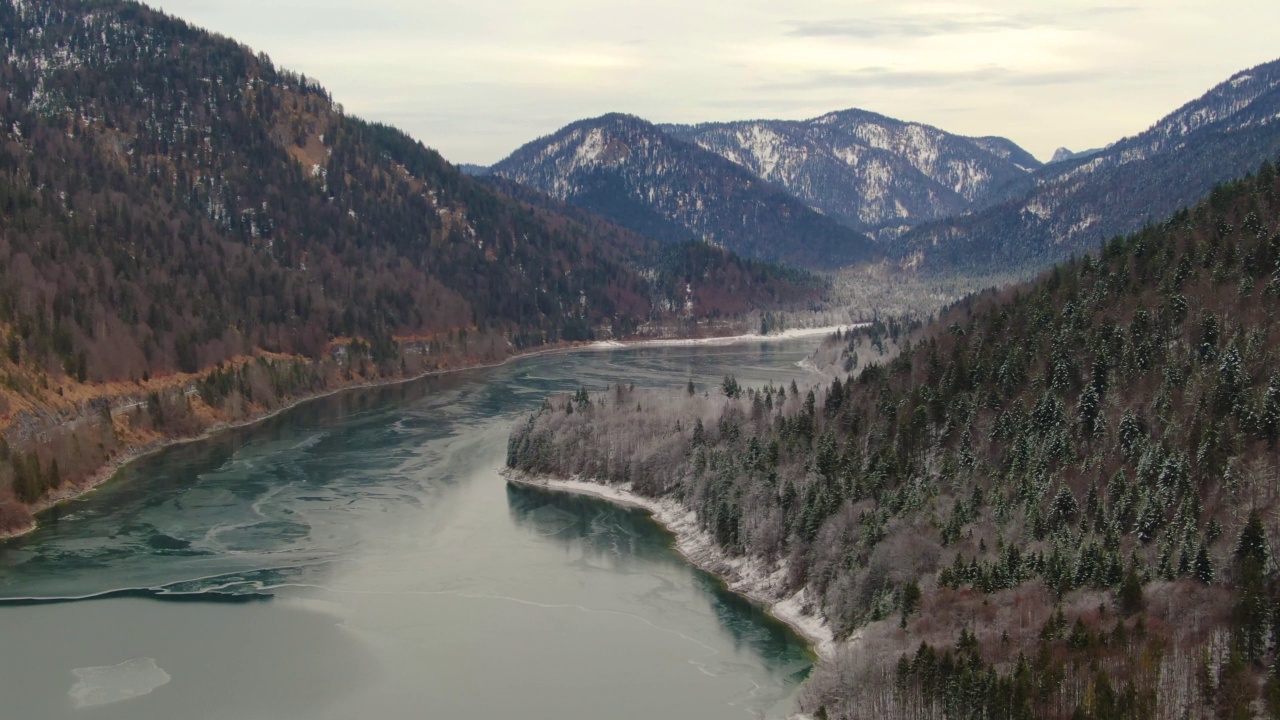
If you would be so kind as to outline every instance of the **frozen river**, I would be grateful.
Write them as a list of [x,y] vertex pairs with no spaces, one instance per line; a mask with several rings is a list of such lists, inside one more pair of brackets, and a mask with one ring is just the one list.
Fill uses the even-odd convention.
[[687,563],[672,548],[671,537],[641,513],[581,497],[508,486],[500,477],[509,429],[553,392],[625,382],[680,387],[691,377],[713,393],[726,371],[748,385],[813,378],[796,365],[818,341],[809,339],[765,344],[618,349],[537,356],[496,368],[452,374],[379,389],[355,391],[307,403],[258,425],[158,453],[129,466],[111,483],[42,517],[38,532],[0,545],[0,715],[15,720],[54,718],[361,718],[732,719],[784,716],[813,659],[801,638]]

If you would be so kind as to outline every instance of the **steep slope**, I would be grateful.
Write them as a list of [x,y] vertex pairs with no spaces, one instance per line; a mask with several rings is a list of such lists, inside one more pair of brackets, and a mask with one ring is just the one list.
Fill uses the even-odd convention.
[[1006,138],[963,138],[926,125],[905,122],[857,109],[830,113],[804,122],[771,120],[662,126],[665,131],[710,150],[775,184],[839,221],[859,230],[892,236],[913,225],[957,214],[982,203],[995,189],[1021,178],[1041,165],[1034,157]]
[[699,240],[665,243],[622,227],[586,210],[568,204],[527,186],[490,174],[479,178],[480,183],[547,215],[549,223],[570,222],[586,230],[598,242],[620,250],[644,276],[648,284],[650,305],[657,316],[668,315],[686,320],[735,317],[754,310],[764,311],[788,307],[820,306],[829,285],[828,281],[805,271],[742,257]]
[[316,356],[335,337],[436,336],[468,329],[552,340],[587,338],[600,326],[619,332],[662,313],[648,303],[649,289],[636,250],[596,241],[585,227],[526,207],[474,182],[434,152],[396,130],[347,116],[320,87],[302,77],[277,69],[263,56],[133,3],[37,2],[0,2],[0,34],[9,52],[0,69],[0,203],[1,319],[20,335],[15,355],[38,364],[83,365],[87,380],[125,379],[166,370],[193,371],[256,349]]
[[748,257],[814,268],[841,266],[875,258],[879,252],[867,238],[818,213],[780,189],[716,155],[671,136],[650,123],[631,116],[614,114],[571,124],[556,133],[527,144],[493,167],[492,172],[593,212],[640,233],[669,242],[700,238]]
[[1002,200],[984,211],[923,226],[905,235],[892,249],[905,265],[938,270],[1008,268],[1036,269],[1094,247],[1107,238],[1133,230],[1201,199],[1215,184],[1235,178],[1280,154],[1280,60],[1241,72],[1166,117],[1146,131],[1091,154],[1047,165],[1025,184],[1005,187]]
[[863,372],[810,388],[743,388],[727,376],[718,397],[684,389],[646,393],[621,388],[552,398],[510,437],[508,465],[523,472],[608,483],[688,508],[711,539],[757,578],[781,579],[785,593],[808,599],[852,646],[816,669],[802,697],[802,708],[816,718],[1092,718],[1253,717],[1280,713],[1280,569],[1270,544],[1280,533],[1280,176],[1266,163],[1255,176],[1216,188],[1207,201],[1020,286],[970,297],[950,308],[884,364],[875,363],[892,328],[878,325],[834,342],[862,355]]
[[472,180],[429,148],[392,128],[349,117],[314,81],[274,67],[266,56],[135,3],[115,0],[0,0],[0,288],[0,534],[32,527],[31,508],[84,489],[111,460],[167,441],[255,417],[316,392],[506,358],[522,349],[553,343],[626,336],[647,325],[657,332],[706,332],[744,321],[747,310],[809,306],[825,287],[811,276],[689,246],[678,258],[598,219],[589,222],[517,201]]

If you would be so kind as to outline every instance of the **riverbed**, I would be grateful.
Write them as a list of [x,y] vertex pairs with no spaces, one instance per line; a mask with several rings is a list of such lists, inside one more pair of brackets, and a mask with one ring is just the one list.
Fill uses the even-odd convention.
[[147,456],[96,491],[44,514],[38,531],[0,546],[0,692],[6,718],[455,718],[741,718],[785,716],[814,656],[801,637],[684,560],[672,547],[672,537],[642,512],[587,498],[507,485],[500,476],[509,430],[553,391],[602,390],[610,382],[682,387],[689,378],[711,393],[727,371],[749,386],[815,378],[798,364],[818,341],[807,338],[720,346],[629,347],[535,356],[496,367],[320,398],[253,426]]

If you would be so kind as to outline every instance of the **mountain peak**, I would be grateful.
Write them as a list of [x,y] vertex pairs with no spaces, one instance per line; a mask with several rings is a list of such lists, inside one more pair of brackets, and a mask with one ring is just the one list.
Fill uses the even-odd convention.
[[614,113],[573,123],[552,134],[527,144],[493,167],[494,173],[601,215],[635,231],[670,243],[697,237],[750,257],[810,267],[834,267],[876,257],[878,252],[869,239],[831,219],[723,157],[668,133],[666,129],[631,115]]
[[1072,158],[1076,156],[1075,152],[1064,146],[1056,149],[1049,161],[1051,163],[1061,162]]
[[894,119],[871,111],[850,107],[803,121],[763,120],[661,126],[666,131],[710,151],[795,195],[807,204],[855,229],[892,236],[915,224],[960,213],[1006,184],[1021,179],[1041,164],[1013,142],[1003,138],[971,138],[954,135],[928,125]]

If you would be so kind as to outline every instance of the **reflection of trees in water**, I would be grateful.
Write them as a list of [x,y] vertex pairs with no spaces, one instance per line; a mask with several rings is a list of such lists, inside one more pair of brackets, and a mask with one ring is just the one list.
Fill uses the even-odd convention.
[[507,483],[507,496],[510,515],[514,523],[538,536],[580,551],[585,559],[608,565],[611,570],[626,572],[632,569],[636,560],[668,567],[687,567],[687,563],[671,550],[672,537],[642,511],[615,505],[585,496]]
[[672,536],[644,512],[582,495],[508,483],[507,492],[509,512],[514,524],[543,539],[582,553],[583,557],[617,572],[652,572],[654,564],[690,573],[694,585],[707,600],[720,625],[732,639],[735,649],[749,649],[790,681],[799,682],[808,676],[813,657],[806,643],[788,627],[770,616],[756,604],[733,592],[718,578],[693,566],[673,549]]

